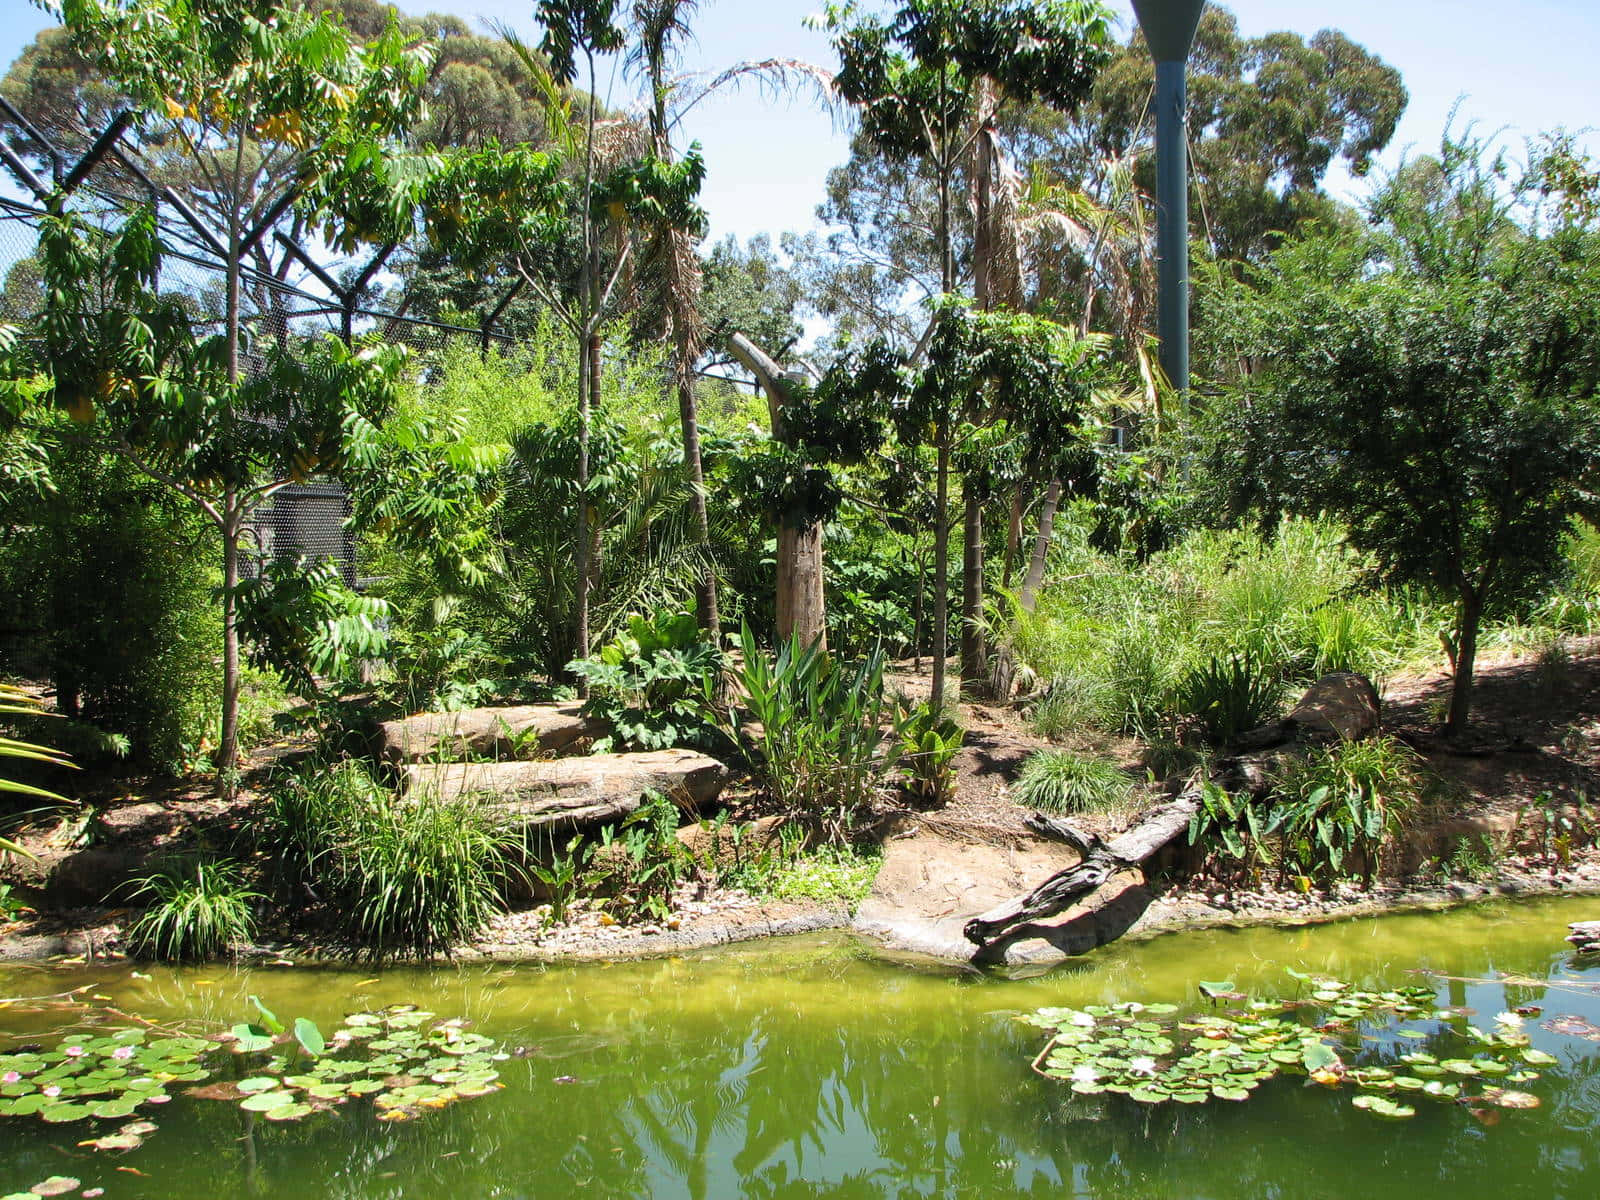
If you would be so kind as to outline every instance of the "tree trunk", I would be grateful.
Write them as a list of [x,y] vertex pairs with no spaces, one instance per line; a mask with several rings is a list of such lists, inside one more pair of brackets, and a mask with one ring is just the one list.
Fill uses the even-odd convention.
[[913,668],[915,672],[920,673],[922,656],[922,645],[926,586],[927,580],[926,557],[914,539],[914,549],[917,579],[914,603],[914,620],[912,646],[914,659]]
[[[801,644],[826,647],[826,611],[824,585],[823,525],[785,511],[778,517],[776,573],[776,625],[779,638],[797,637]],[[727,344],[733,357],[753,374],[767,398],[773,441],[788,444],[783,408],[790,401],[787,385],[778,363],[741,332],[730,333]]]
[[[680,413],[686,465],[692,489],[690,500],[691,515],[697,540],[709,557],[710,549],[709,525],[698,426],[697,406],[692,375],[689,364],[680,364],[678,385]],[[697,617],[701,628],[716,642],[719,638],[720,619],[714,567],[708,562],[696,586]]]
[[948,489],[950,469],[950,454],[947,428],[941,426],[938,435],[936,475],[936,495],[934,561],[934,616],[930,705],[935,713],[942,711],[945,701],[946,660],[948,652],[948,539],[950,523],[948,517]]
[[234,494],[230,488],[224,499],[223,558],[224,577],[222,594],[223,616],[223,697],[217,763],[219,785],[225,799],[232,799],[236,786],[235,778],[238,754],[238,709],[240,689],[239,639],[238,623],[239,547],[241,532],[241,515],[236,511]]
[[1059,479],[1054,479],[1049,485],[1040,510],[1039,525],[1032,553],[1019,598],[1019,605],[1025,611],[1031,612],[1035,606],[1046,568],[1049,550],[1053,539],[1053,529],[1063,485]]
[[1460,591],[1460,598],[1456,644],[1455,671],[1445,732],[1447,738],[1458,738],[1464,735],[1468,726],[1475,665],[1476,644],[1484,605],[1483,590],[1464,584]]
[[[592,331],[580,339],[578,427],[577,496],[574,537],[575,577],[572,660],[587,658],[590,646],[589,601],[592,575],[591,556],[590,507],[588,498],[590,427],[599,357],[600,334]],[[577,684],[579,697],[587,696],[587,683],[580,677]]]
[[1014,486],[1009,507],[1005,547],[1003,563],[1002,586],[1006,591],[1010,589],[1022,537],[1022,521],[1024,509],[1024,484],[1019,480]]
[[964,696],[983,696],[988,692],[987,655],[983,608],[983,573],[984,567],[982,515],[982,501],[969,489],[964,506],[964,539],[961,644],[961,689]]

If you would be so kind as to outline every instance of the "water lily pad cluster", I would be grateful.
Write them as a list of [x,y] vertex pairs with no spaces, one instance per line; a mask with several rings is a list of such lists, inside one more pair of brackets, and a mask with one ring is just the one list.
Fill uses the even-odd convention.
[[51,1123],[68,1123],[90,1119],[115,1120],[130,1118],[142,1106],[163,1104],[171,1099],[170,1085],[207,1079],[211,1073],[202,1058],[216,1047],[208,1039],[186,1036],[155,1036],[135,1027],[104,1036],[68,1035],[50,1047],[30,1046],[0,1055],[0,1116],[35,1117]]
[[[469,1031],[461,1020],[436,1020],[435,1015],[408,1005],[351,1015],[333,1035],[316,1055],[290,1052],[272,1055],[253,1075],[227,1088],[207,1090],[212,1099],[237,1099],[240,1107],[274,1121],[294,1121],[363,1097],[377,1107],[379,1120],[403,1121],[459,1101],[487,1095],[501,1088],[495,1063],[506,1058],[489,1038]],[[237,1053],[257,1053],[257,1035],[240,1036],[237,1030],[229,1035]],[[292,1044],[304,1049],[307,1037],[298,1029]]]
[[[1538,1078],[1536,1067],[1554,1064],[1555,1058],[1531,1047],[1518,1013],[1500,1013],[1491,1033],[1473,1026],[1461,1010],[1438,1007],[1431,988],[1410,987],[1380,992],[1358,990],[1341,981],[1292,973],[1311,987],[1309,997],[1250,999],[1227,982],[1202,984],[1203,996],[1242,1004],[1225,1012],[1182,1013],[1176,1005],[1130,1002],[1079,1009],[1046,1007],[1022,1019],[1053,1034],[1033,1065],[1041,1074],[1067,1082],[1076,1095],[1120,1094],[1143,1104],[1200,1104],[1211,1100],[1244,1101],[1268,1079],[1293,1074],[1330,1088],[1355,1087],[1354,1106],[1375,1116],[1398,1119],[1414,1116],[1416,1099],[1463,1104],[1485,1123],[1492,1123],[1500,1109],[1535,1107],[1539,1098],[1515,1087]],[[1407,1041],[1449,1037],[1464,1043],[1462,1057],[1442,1057],[1422,1051],[1399,1052]],[[1394,1028],[1394,1040],[1361,1036],[1358,1027],[1426,1022],[1430,1029]]]
[[[192,1098],[225,1101],[273,1122],[291,1122],[355,1101],[370,1101],[382,1121],[405,1121],[437,1108],[499,1091],[497,1064],[506,1058],[489,1038],[468,1030],[463,1020],[442,1020],[409,1004],[352,1015],[327,1039],[312,1021],[302,1018],[286,1026],[253,996],[259,1019],[204,1036],[186,1027],[177,1030],[138,1026],[105,1032],[93,1029],[96,1022],[138,1020],[116,1011],[73,1002],[74,1019],[91,1032],[77,1031],[0,1052],[0,1117],[32,1118],[55,1124],[93,1122],[77,1146],[97,1151],[126,1152],[137,1149],[158,1128],[152,1120],[134,1118],[142,1108],[168,1103],[179,1086]],[[54,1177],[19,1195],[50,1195],[64,1177]]]

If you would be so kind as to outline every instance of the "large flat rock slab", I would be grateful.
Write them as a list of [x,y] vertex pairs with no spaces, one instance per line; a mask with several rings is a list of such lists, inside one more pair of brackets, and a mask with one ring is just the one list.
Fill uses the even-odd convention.
[[403,768],[407,793],[426,791],[447,799],[475,794],[533,827],[613,821],[637,810],[644,792],[656,790],[696,809],[714,802],[732,777],[732,771],[718,760],[690,750],[672,749],[639,753],[595,755],[534,762],[415,764]]
[[452,712],[425,713],[379,724],[380,750],[384,760],[394,764],[459,760],[474,757],[495,759],[582,752],[589,742],[607,732],[604,723],[583,715],[579,702],[568,703],[488,707]]
[[[910,820],[883,840],[883,860],[872,890],[858,907],[853,926],[895,948],[952,960],[973,961],[978,948],[964,937],[963,928],[968,920],[1031,890],[1050,876],[1079,862],[1078,854],[1066,846],[1026,836],[973,840],[951,837]],[[1054,963],[1090,951],[1138,920],[1151,899],[1141,874],[1135,870],[1115,877],[1086,902],[1046,921],[1018,927],[991,944],[979,961],[1013,965]]]

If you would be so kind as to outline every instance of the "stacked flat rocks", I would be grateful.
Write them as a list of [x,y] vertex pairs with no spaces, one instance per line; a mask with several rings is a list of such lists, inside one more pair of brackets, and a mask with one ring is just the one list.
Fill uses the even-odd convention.
[[690,750],[674,749],[636,753],[588,754],[587,750],[607,729],[582,713],[576,703],[474,709],[456,713],[426,713],[383,724],[379,729],[383,757],[399,770],[406,795],[433,795],[448,799],[472,795],[507,811],[529,827],[570,826],[621,819],[637,809],[645,792],[658,791],[693,809],[712,804],[733,776],[720,761]]

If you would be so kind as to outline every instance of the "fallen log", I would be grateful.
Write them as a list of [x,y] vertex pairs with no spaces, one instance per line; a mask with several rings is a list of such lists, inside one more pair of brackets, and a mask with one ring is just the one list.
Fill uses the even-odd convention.
[[1092,833],[1080,830],[1067,821],[1034,811],[1025,820],[1029,828],[1040,835],[1065,842],[1082,856],[1080,862],[1046,879],[1025,896],[1006,902],[967,922],[963,931],[968,940],[982,947],[1012,927],[1059,914],[1106,885],[1113,877],[1136,869],[1187,829],[1200,804],[1201,789],[1192,786],[1170,801],[1147,812],[1132,827],[1109,842]]

